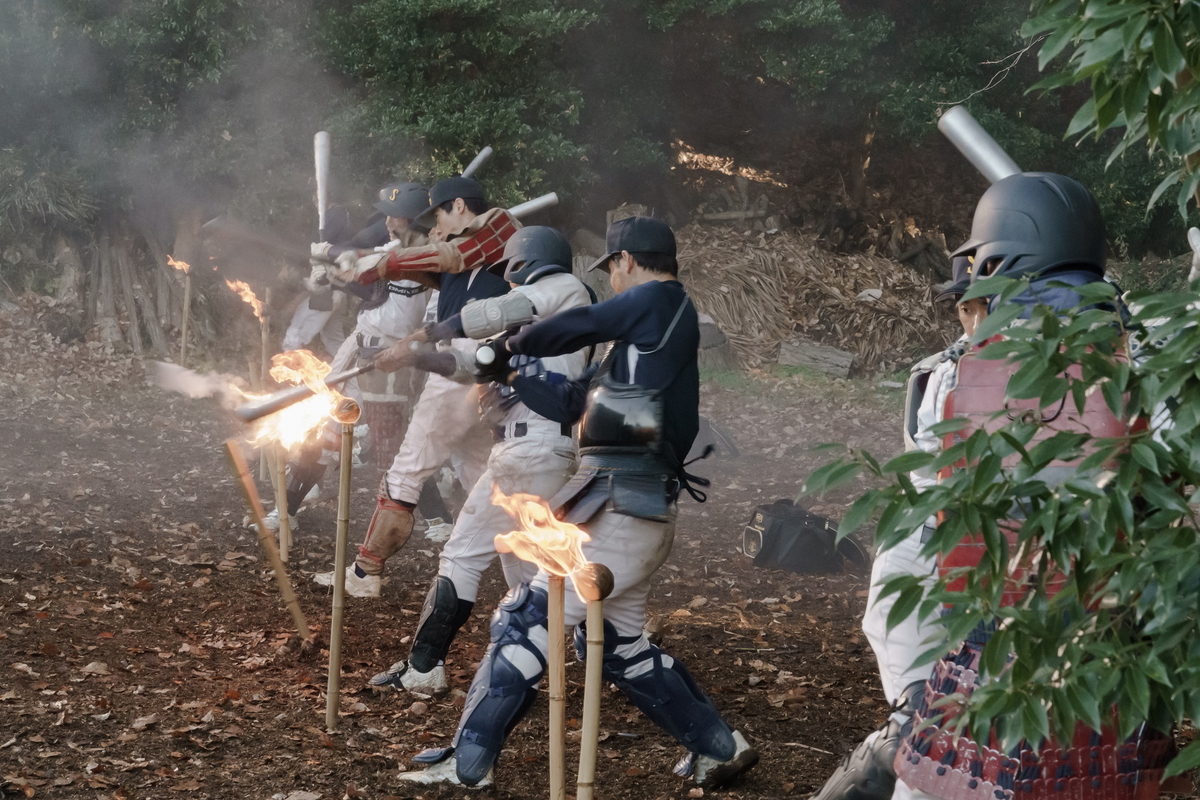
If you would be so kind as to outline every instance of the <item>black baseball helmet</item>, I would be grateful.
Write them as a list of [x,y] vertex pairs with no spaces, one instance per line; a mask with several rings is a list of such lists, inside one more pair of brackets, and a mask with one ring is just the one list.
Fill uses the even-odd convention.
[[572,250],[566,238],[557,229],[541,226],[530,226],[519,229],[506,242],[502,258],[491,267],[492,271],[503,275],[505,280],[518,285],[529,284],[546,275],[561,272],[571,272]]
[[[951,256],[970,256],[974,265],[972,282],[994,276],[1018,278],[1042,274],[1068,266],[1091,271],[1103,277],[1106,262],[1104,225],[1096,200],[1082,184],[1066,176],[1050,173],[1029,172],[1011,175],[993,184],[985,193],[976,207],[970,239],[956,250]],[[984,265],[997,258],[1000,262],[984,274]]]
[[396,183],[386,186],[380,190],[377,201],[373,204],[375,208],[388,216],[406,219],[411,221],[415,219],[429,207],[429,193],[426,187],[418,183]]
[[950,281],[935,287],[937,293],[934,298],[935,303],[950,300],[956,301],[966,292],[970,285],[973,272],[973,266],[968,256],[956,256],[952,262],[952,277]]

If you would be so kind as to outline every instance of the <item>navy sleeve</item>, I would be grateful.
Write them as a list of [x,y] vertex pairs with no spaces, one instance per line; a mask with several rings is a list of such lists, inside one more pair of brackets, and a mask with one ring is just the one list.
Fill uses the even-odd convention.
[[541,357],[556,356],[574,352],[588,346],[623,338],[643,314],[635,297],[623,293],[599,304],[568,310],[526,327],[508,340],[508,348],[512,353]]
[[522,402],[532,411],[550,420],[564,424],[574,424],[582,417],[586,402],[589,385],[596,371],[596,366],[592,365],[578,380],[568,380],[559,373],[548,372],[543,378],[519,375],[512,380],[511,385]]

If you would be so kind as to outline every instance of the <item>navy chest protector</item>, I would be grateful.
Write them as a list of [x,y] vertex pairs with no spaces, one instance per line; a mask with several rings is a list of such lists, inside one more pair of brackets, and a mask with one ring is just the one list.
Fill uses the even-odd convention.
[[[608,505],[616,512],[648,520],[665,521],[670,520],[670,507],[679,491],[681,466],[669,464],[662,456],[663,428],[663,404],[661,391],[615,380],[611,375],[612,361],[627,350],[619,344],[614,344],[607,354],[589,391],[586,408],[579,424],[580,467],[576,474],[552,500],[551,505],[562,519],[577,524],[585,522]],[[657,353],[667,343],[690,300],[685,298],[657,346],[639,355]]]

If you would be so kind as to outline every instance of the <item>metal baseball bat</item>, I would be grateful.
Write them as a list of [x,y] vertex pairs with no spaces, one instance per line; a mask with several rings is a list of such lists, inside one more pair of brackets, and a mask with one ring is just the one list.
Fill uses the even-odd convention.
[[477,170],[493,155],[494,151],[491,146],[485,146],[461,173],[461,177],[472,177]]
[[530,200],[508,209],[509,213],[515,218],[519,219],[550,207],[556,206],[559,202],[559,198],[556,193],[552,192]]
[[954,106],[942,114],[937,124],[939,129],[974,166],[992,183],[1023,171],[963,106]]
[[[314,391],[305,384],[282,390],[266,397],[244,404],[235,410],[235,415],[244,422],[248,423],[279,411],[313,395]],[[371,363],[325,377],[324,384],[329,387],[334,387],[350,379],[369,372],[375,369],[375,364]]]
[[325,241],[326,233],[326,213],[328,202],[328,179],[331,151],[330,134],[325,131],[319,131],[314,136],[315,179],[316,183],[319,236],[321,241]]

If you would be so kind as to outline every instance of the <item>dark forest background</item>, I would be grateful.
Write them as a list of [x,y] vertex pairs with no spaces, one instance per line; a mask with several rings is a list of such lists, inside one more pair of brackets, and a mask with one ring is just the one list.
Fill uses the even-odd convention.
[[987,185],[935,131],[938,113],[964,102],[1023,167],[1073,174],[1097,192],[1105,211],[1113,253],[1120,258],[1168,256],[1185,249],[1181,219],[1170,202],[1147,212],[1147,200],[1168,169],[1140,148],[1104,167],[1112,142],[1063,138],[1088,87],[1045,95],[1027,91],[1038,79],[1036,44],[1018,34],[1030,11],[1027,0],[964,3],[957,0],[357,0],[21,0],[0,7],[0,290],[60,290],[65,259],[120,258],[164,263],[166,254],[197,257],[199,222],[221,212],[305,241],[312,234],[312,133],[325,128],[333,134],[336,198],[365,213],[373,190],[393,179],[433,180],[460,170],[485,144],[497,151],[479,176],[498,203],[509,204],[553,189],[565,200],[546,222],[603,231],[605,211],[623,202],[641,202],[681,224],[704,198],[704,181],[681,163],[696,152],[766,176],[785,223],[823,227],[885,213],[953,239],[965,235],[973,202]]

